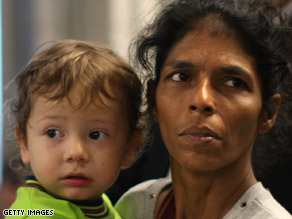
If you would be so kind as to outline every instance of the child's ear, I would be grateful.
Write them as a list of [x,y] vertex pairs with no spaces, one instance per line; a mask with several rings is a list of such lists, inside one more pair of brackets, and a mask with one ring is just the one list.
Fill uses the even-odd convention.
[[263,134],[264,134],[270,130],[273,126],[274,125],[276,120],[277,114],[278,113],[281,101],[281,97],[280,94],[276,94],[272,96],[269,101],[269,113],[267,110],[263,110],[263,112],[261,113],[258,131],[258,133]]
[[146,98],[147,96],[147,102],[149,109],[150,114],[152,118],[156,123],[157,121],[157,112],[156,101],[155,94],[156,88],[154,80],[150,79],[147,82],[147,93]]
[[142,132],[139,130],[135,130],[131,137],[130,138],[129,142],[127,146],[126,153],[123,160],[122,164],[122,168],[127,168],[131,165],[134,158],[137,147],[140,145],[142,136]]
[[27,139],[23,134],[19,127],[20,126],[16,126],[14,129],[14,134],[16,139],[17,139],[19,146],[20,146],[21,156],[23,163],[27,165],[30,164],[29,152],[28,148]]

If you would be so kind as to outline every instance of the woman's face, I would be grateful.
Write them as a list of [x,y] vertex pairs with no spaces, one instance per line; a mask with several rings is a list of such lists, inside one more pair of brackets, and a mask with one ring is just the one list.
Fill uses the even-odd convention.
[[182,166],[200,171],[209,171],[223,168],[236,161],[243,160],[244,165],[249,162],[253,145],[258,132],[262,133],[268,131],[261,125],[265,122],[262,110],[261,81],[256,72],[254,59],[246,53],[236,37],[211,34],[207,29],[199,32],[191,31],[172,48],[162,67],[161,74],[155,95],[156,105],[152,110],[154,118],[160,125],[161,133],[172,159]]

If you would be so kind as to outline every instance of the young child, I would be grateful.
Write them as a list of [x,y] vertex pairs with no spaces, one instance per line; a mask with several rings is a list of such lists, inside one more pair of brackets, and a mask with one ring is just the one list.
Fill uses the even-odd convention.
[[124,61],[116,56],[109,50],[86,42],[74,40],[69,40],[61,42],[42,52],[30,61],[28,65],[17,78],[18,90],[17,99],[12,108],[16,116],[17,122],[15,129],[15,134],[20,147],[23,165],[31,167],[33,175],[26,178],[26,186],[18,189],[17,198],[10,209],[24,209],[23,213],[18,211],[19,218],[36,215],[46,215],[55,218],[120,218],[108,198],[104,193],[115,181],[121,168],[129,167],[134,157],[136,149],[141,139],[141,130],[139,126],[141,98],[141,83],[131,67]]

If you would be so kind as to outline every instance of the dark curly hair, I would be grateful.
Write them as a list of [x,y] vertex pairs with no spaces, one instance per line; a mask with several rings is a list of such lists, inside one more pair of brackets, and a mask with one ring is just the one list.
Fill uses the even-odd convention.
[[[164,8],[153,23],[143,29],[133,46],[137,48],[135,52],[138,61],[141,67],[148,72],[147,80],[153,80],[156,88],[160,78],[160,72],[165,60],[173,46],[183,38],[189,31],[206,28],[217,33],[229,34],[231,32],[235,33],[248,54],[255,58],[256,62],[256,68],[262,82],[262,91],[263,107],[270,113],[272,109],[269,103],[270,97],[276,93],[282,93],[282,110],[275,126],[270,133],[269,137],[260,136],[257,140],[253,155],[253,162],[256,175],[263,171],[263,163],[268,163],[276,160],[269,155],[279,155],[278,148],[285,149],[285,155],[290,150],[286,147],[290,141],[288,131],[291,130],[291,115],[284,113],[289,111],[291,100],[287,92],[291,93],[291,82],[292,34],[291,25],[285,15],[274,1],[262,0],[176,0]],[[279,146],[275,143],[279,138],[283,144]],[[263,144],[268,147],[258,147]],[[151,99],[147,104],[151,105]],[[264,143],[267,139],[269,143]]]

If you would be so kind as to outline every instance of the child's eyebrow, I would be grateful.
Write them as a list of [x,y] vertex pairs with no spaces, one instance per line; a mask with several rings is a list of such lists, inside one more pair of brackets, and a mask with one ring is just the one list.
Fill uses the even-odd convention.
[[105,124],[106,122],[104,120],[96,119],[89,119],[88,121],[92,122],[93,123],[101,123]]
[[[42,121],[45,120],[63,120],[63,121],[67,119],[66,116],[63,116],[53,115],[51,116],[45,116],[36,121],[37,123]],[[111,121],[107,121],[99,119],[89,119],[84,121],[94,123],[99,123],[104,125],[106,124],[110,124],[111,126],[112,122]]]
[[44,120],[63,120],[67,119],[63,116],[51,115],[53,116],[45,116],[36,121],[36,122],[40,122]]
[[112,129],[117,129],[115,122],[111,120],[104,120],[95,119],[91,120],[88,120],[89,123],[93,125],[101,126],[102,127],[106,127]]

